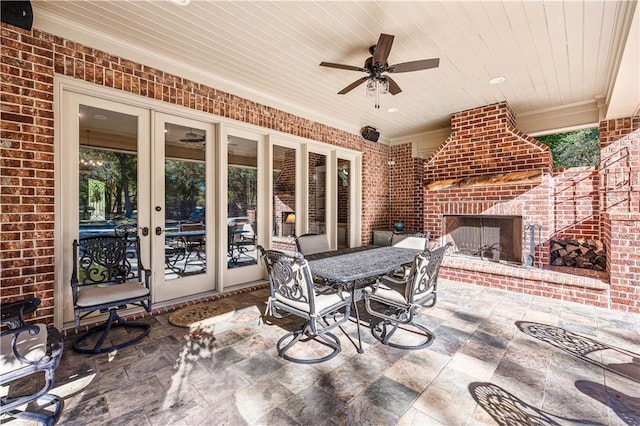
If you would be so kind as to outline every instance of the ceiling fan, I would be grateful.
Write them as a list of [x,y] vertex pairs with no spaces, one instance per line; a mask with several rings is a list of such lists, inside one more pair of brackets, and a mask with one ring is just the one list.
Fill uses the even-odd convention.
[[369,51],[372,56],[367,59],[362,67],[325,62],[321,62],[319,66],[363,72],[369,74],[355,81],[338,92],[338,94],[345,94],[367,81],[367,96],[376,96],[376,102],[375,107],[379,109],[379,94],[383,94],[388,92],[395,95],[403,91],[394,80],[387,75],[383,75],[383,73],[399,73],[423,70],[439,67],[439,58],[413,61],[396,64],[390,66],[387,61],[394,39],[394,35],[381,34],[376,45],[370,46]]
[[194,132],[192,128],[189,132],[184,135],[184,138],[180,139],[181,142],[191,143],[195,143],[204,142],[205,140],[205,135]]

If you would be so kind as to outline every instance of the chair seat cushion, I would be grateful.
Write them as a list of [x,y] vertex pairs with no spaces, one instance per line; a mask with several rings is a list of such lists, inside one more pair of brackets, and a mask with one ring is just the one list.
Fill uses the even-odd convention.
[[76,305],[80,307],[87,307],[107,304],[123,300],[133,299],[149,295],[149,288],[148,290],[142,282],[127,282],[126,283],[103,286],[89,287],[80,289],[78,293],[78,299]]
[[[16,350],[20,355],[32,363],[38,362],[46,355],[47,347],[47,327],[43,324],[35,324],[39,329],[38,333],[34,335],[27,330],[21,332],[17,335]],[[11,345],[14,334],[8,333],[0,337],[0,346],[1,350],[0,357],[0,376],[7,373],[31,365],[17,359]]]
[[401,304],[409,304],[404,295],[406,283],[395,283],[388,281],[383,281],[385,282],[380,282],[378,286],[374,291],[373,295],[377,298],[388,300]]
[[[332,310],[331,308],[336,305],[345,303],[343,302],[350,297],[350,293],[346,292],[342,292],[342,296],[338,293],[324,294],[315,295],[315,304],[316,312],[322,314]],[[302,312],[310,313],[309,303],[303,302],[298,302],[287,299],[276,293],[276,299],[282,303],[290,306]]]

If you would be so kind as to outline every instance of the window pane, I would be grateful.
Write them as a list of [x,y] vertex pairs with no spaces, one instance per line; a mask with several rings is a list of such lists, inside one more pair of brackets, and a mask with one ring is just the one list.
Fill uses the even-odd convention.
[[190,128],[166,122],[165,127],[165,262],[165,280],[174,279],[182,276],[205,273],[207,268],[205,236],[206,174],[205,154],[206,150],[206,134],[204,130]]
[[80,105],[80,137],[79,160],[79,228],[81,237],[104,233],[113,234],[116,227],[137,226],[137,196],[138,192],[137,175],[137,117],[84,105]]
[[274,145],[273,148],[273,162],[272,166],[273,174],[273,221],[272,240],[274,248],[292,250],[296,249],[294,240],[296,220],[295,206],[296,202],[296,166],[295,149]]
[[309,189],[308,210],[309,208],[308,221],[308,232],[316,234],[326,234],[326,156],[321,154],[313,153],[309,153],[309,180],[308,185]]
[[228,253],[228,267],[233,268],[257,264],[256,237],[257,225],[257,141],[237,137],[229,136],[227,146],[228,150],[227,189],[228,211],[228,227],[227,231]]
[[337,212],[338,216],[337,233],[338,231],[337,240],[338,248],[350,247],[350,242],[349,238],[350,234],[350,213],[351,181],[351,166],[350,160],[338,159],[337,170]]

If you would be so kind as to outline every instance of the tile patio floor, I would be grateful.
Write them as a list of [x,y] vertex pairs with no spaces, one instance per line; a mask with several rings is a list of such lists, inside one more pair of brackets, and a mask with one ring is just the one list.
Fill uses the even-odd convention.
[[[230,297],[237,309],[231,319],[195,333],[168,324],[168,314],[149,318],[151,333],[143,342],[115,353],[93,356],[74,354],[68,341],[62,361],[56,372],[56,393],[64,398],[65,404],[59,425],[339,425],[348,424],[392,425],[569,424],[640,425],[640,316],[526,295],[440,280],[437,307],[423,310],[422,319],[437,335],[434,345],[420,351],[405,351],[382,346],[363,328],[367,348],[363,355],[337,330],[343,341],[343,353],[329,362],[312,365],[292,364],[276,356],[275,343],[285,331],[280,326],[258,323],[269,290],[263,289]],[[346,332],[355,333],[355,323],[346,323]]]

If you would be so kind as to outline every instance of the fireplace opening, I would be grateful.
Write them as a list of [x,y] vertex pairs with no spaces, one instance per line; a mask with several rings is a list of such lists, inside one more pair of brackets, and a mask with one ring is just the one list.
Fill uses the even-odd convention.
[[484,215],[480,216],[464,215],[445,215],[444,219],[445,225],[444,242],[453,242],[453,254],[470,256],[493,261],[509,262],[522,264],[522,216],[492,216]]

